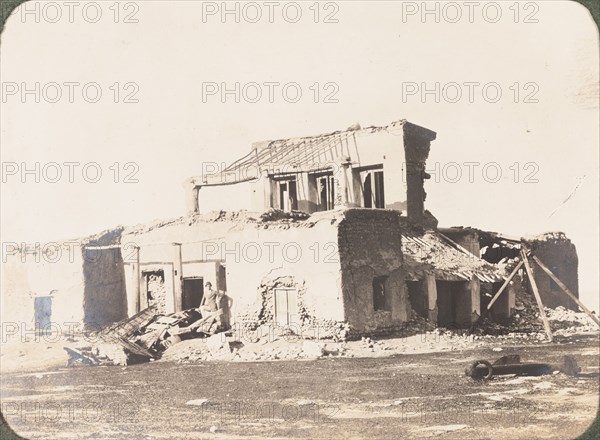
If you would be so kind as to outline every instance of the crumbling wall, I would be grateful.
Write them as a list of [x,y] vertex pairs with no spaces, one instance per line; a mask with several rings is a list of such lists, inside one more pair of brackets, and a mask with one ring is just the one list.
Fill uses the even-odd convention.
[[4,252],[2,268],[2,281],[1,310],[3,323],[13,323],[26,331],[33,331],[35,323],[34,314],[34,302],[36,297],[51,297],[51,313],[50,320],[56,330],[83,322],[84,314],[83,300],[84,296],[85,280],[83,272],[83,258],[80,248],[74,244],[57,243],[20,246],[15,252]]
[[320,326],[330,322],[343,322],[344,314],[340,283],[340,267],[337,240],[337,225],[340,213],[330,212],[317,213],[304,222],[287,224],[279,222],[249,225],[228,235],[226,244],[228,248],[238,250],[227,255],[226,264],[228,292],[232,300],[232,312],[235,322],[257,325],[273,322],[274,312],[273,289],[287,287],[294,289],[297,293],[296,307],[289,312],[299,322],[292,322],[290,326],[303,329],[307,326]]
[[[395,328],[400,328],[402,323],[408,320],[410,308],[402,267],[401,238],[398,211],[362,209],[352,209],[345,212],[345,219],[340,223],[338,235],[342,276],[342,284],[346,319],[355,331],[362,333],[373,333],[391,331]],[[382,283],[385,294],[389,299],[389,306],[376,310],[373,291],[377,288],[377,283]]]
[[[226,246],[226,237],[235,230],[243,229],[245,224],[253,224],[259,216],[242,211],[229,213],[216,211],[206,214],[200,214],[128,228],[123,234],[122,238],[127,296],[132,302],[135,297],[134,280],[135,247],[139,248],[140,279],[145,272],[162,270],[164,274],[164,282],[165,312],[170,313],[175,311],[174,296],[174,280],[180,276],[184,278],[195,277],[202,277],[204,282],[211,282],[214,288],[225,291],[227,287],[220,263],[225,261],[228,252],[234,254],[236,249]],[[181,243],[182,274],[175,277],[175,256],[179,249]],[[138,312],[129,305],[129,316]],[[140,281],[140,289],[144,288],[143,282]]]
[[465,249],[478,258],[480,257],[480,241],[478,231],[470,228],[444,228],[439,231]]
[[[544,234],[534,239],[524,241],[526,248],[531,250],[533,254],[561,280],[574,295],[578,296],[578,258],[575,246],[562,232]],[[542,269],[536,263],[531,261],[535,281],[538,287],[544,306],[554,308],[561,306],[577,311],[578,307]]]
[[93,252],[83,247],[84,261],[83,266],[84,288],[83,298],[84,316],[84,323],[89,327],[95,328],[127,318],[127,303],[125,285],[125,272],[120,248],[102,249]]
[[431,141],[436,138],[436,134],[429,130],[414,125],[407,122],[404,127],[404,146],[406,161],[406,168],[405,172],[407,187],[406,199],[407,201],[407,216],[413,221],[417,223],[422,223],[424,219],[424,203],[427,195],[424,186],[424,180],[431,178],[426,171],[426,161],[429,155]]
[[123,261],[118,247],[122,229],[118,227],[92,236],[77,239],[54,242],[24,244],[13,246],[5,252],[3,261],[2,288],[2,320],[16,322],[27,326],[35,324],[35,299],[43,296],[48,309],[47,318],[52,324],[54,331],[70,331],[67,327],[80,325],[79,330],[84,326],[95,327],[120,320],[125,316],[126,303],[124,283]]
[[[405,211],[407,198],[407,182],[404,176],[406,159],[403,144],[403,125],[391,125],[388,129],[371,132],[367,131],[358,131],[354,137],[361,167],[383,164],[384,196],[385,208]],[[357,183],[353,184],[352,180],[348,179],[349,190],[352,194],[352,199],[358,207],[363,206],[362,182],[360,182],[360,175],[356,173]],[[349,148],[354,148],[353,141]]]

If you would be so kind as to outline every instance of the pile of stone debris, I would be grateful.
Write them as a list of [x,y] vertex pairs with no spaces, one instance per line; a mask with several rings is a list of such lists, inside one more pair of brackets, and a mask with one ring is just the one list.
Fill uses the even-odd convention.
[[269,210],[261,214],[259,218],[261,222],[278,221],[288,221],[292,222],[297,221],[302,221],[307,219],[311,216],[305,212],[299,211],[286,211],[278,209],[270,208]]
[[[516,298],[515,314],[510,319],[499,322],[495,322],[487,317],[482,318],[477,327],[477,333],[481,335],[507,336],[521,338],[530,338],[542,340],[546,338],[538,307],[533,297],[527,293],[519,292]],[[549,308],[544,309],[554,336],[570,336],[576,334],[595,333],[599,331],[598,327],[592,319],[583,312],[577,312],[560,306],[555,309]]]
[[599,331],[598,326],[589,316],[582,312],[576,312],[560,306],[555,309],[546,308],[545,310],[550,322],[552,328],[555,335],[567,336],[577,334],[594,333]]
[[129,318],[112,325],[93,335],[93,344],[86,344],[64,348],[69,356],[66,366],[83,365],[124,365],[151,361],[160,357],[163,352],[173,345],[180,343],[185,340],[197,338],[207,338],[227,329],[222,321],[223,309],[202,315],[198,309],[190,309],[165,315],[158,313],[157,306],[148,308]]
[[188,340],[173,346],[164,352],[161,361],[173,361],[181,363],[191,363],[201,361],[237,361],[241,362],[287,360],[304,359],[315,359],[325,357],[339,357],[347,355],[347,348],[345,343],[336,343],[298,339],[293,341],[287,338],[271,340],[263,339],[259,341],[247,341],[243,342],[226,333],[220,333],[205,339]]

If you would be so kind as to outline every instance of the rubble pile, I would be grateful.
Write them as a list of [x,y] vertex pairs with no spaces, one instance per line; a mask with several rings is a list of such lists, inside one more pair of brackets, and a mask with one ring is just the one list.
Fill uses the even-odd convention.
[[369,337],[365,338],[364,336],[361,340],[361,341],[365,347],[369,349],[372,352],[382,350],[388,350],[391,348],[388,346],[384,343],[380,341],[375,341]]
[[[347,347],[345,343],[325,343],[321,341],[297,339],[293,341],[282,339],[269,340],[265,338],[255,342],[242,342],[224,334],[218,334],[205,339],[197,339],[184,341],[171,347],[164,352],[161,361],[173,361],[181,363],[189,363],[214,360],[247,362],[258,361],[290,360],[301,359],[315,359],[323,357],[343,356],[347,355]],[[384,344],[371,342],[381,348]]]
[[546,308],[545,310],[553,330],[556,335],[561,335],[565,336],[577,333],[594,333],[598,331],[598,327],[592,319],[583,312],[576,312],[560,306],[555,309]]
[[277,221],[284,221],[286,220],[294,222],[295,221],[302,221],[307,219],[311,216],[309,214],[301,211],[285,211],[278,209],[272,208],[260,215],[260,222]]
[[477,325],[475,332],[481,335],[505,335],[513,333],[532,334],[543,332],[543,325],[541,321],[536,301],[528,292],[522,290],[518,290],[515,299],[515,310],[513,316],[509,319],[504,319],[500,321],[493,321],[489,315],[483,315]]
[[147,285],[147,290],[149,294],[149,303],[152,305],[156,304],[157,310],[160,314],[164,314],[166,305],[166,288],[164,284],[164,280],[161,276],[154,274],[150,274],[148,278]]
[[[509,319],[497,323],[486,317],[482,317],[476,331],[480,335],[493,335],[501,337],[534,339],[541,340],[545,339],[545,334],[538,307],[536,302],[532,295],[525,291],[519,290],[516,295],[514,315]],[[579,333],[593,333],[598,332],[598,327],[592,319],[583,312],[577,312],[561,306],[555,308],[545,308],[545,313],[549,320],[554,336],[568,336]]]
[[357,332],[346,322],[331,320],[320,319],[318,320],[309,320],[309,321],[306,327],[306,334],[315,334],[315,330],[311,332],[311,329],[318,329],[318,336],[321,338],[331,338],[334,342],[344,341],[349,339]]
[[543,325],[540,316],[538,307],[534,297],[526,292],[518,291],[515,300],[515,313],[506,327],[506,331],[509,332],[534,333],[543,331]]
[[95,339],[99,342],[90,346],[64,347],[69,357],[66,366],[72,366],[77,364],[90,365],[124,365],[148,361],[160,358],[163,352],[173,345],[179,344],[183,341],[198,338],[206,338],[212,342],[211,348],[215,345],[215,340],[210,336],[222,337],[218,334],[226,329],[221,319],[223,312],[223,308],[213,312],[207,312],[202,315],[198,309],[190,309],[166,315],[159,313],[157,306],[152,306],[142,311],[130,318],[119,322],[97,333]]
[[415,310],[411,308],[409,315],[409,320],[406,327],[406,336],[414,334],[421,334],[430,331],[434,330],[436,327],[434,323],[423,317],[418,314]]
[[226,222],[225,221],[244,223],[256,223],[260,213],[252,212],[244,210],[234,211],[215,210],[205,213],[194,213],[180,217],[163,220],[159,220],[151,223],[137,225],[126,228],[125,233],[138,235],[153,231],[153,230],[185,224],[189,226],[199,223]]

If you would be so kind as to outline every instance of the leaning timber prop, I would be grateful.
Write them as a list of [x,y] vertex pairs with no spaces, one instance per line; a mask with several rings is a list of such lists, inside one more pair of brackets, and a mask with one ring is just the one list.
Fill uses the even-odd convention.
[[522,259],[513,270],[509,276],[505,281],[498,291],[494,296],[490,302],[487,307],[488,312],[499,297],[504,291],[517,273],[518,271],[524,263]]
[[[552,332],[549,321],[545,313],[542,301],[533,274],[532,268],[529,262],[527,253],[522,249],[520,253],[521,259],[487,306],[486,313],[488,313],[496,301],[506,289],[520,268],[524,265],[526,270],[531,287],[540,313],[540,317],[543,323],[545,331],[550,342],[553,340]],[[570,298],[600,327],[600,321],[567,287],[537,256],[532,255],[533,260],[560,288],[566,295]]]
[[508,355],[498,359],[493,364],[485,360],[478,360],[472,363],[465,371],[466,375],[476,380],[488,380],[495,376],[512,374],[526,376],[536,376],[552,374],[555,370],[571,376],[576,376],[580,373],[581,369],[574,358],[570,356],[564,356],[561,364],[536,363],[530,362],[522,363],[519,355]]
[[533,276],[533,272],[528,260],[528,256],[523,248],[520,252],[521,259],[487,306],[486,310],[486,314],[488,313],[496,301],[505,290],[518,271],[524,265],[528,276],[528,277],[539,311],[540,315],[548,340],[552,343],[553,337],[549,321],[546,315],[542,301],[535,280]]
[[571,298],[597,325],[600,326],[600,321],[574,294],[567,288],[565,284],[561,282],[559,278],[545,265],[535,256],[532,256],[534,260],[543,271],[561,288],[563,292]]
[[549,321],[546,315],[542,301],[533,275],[533,271],[529,263],[528,258],[524,250],[521,250],[521,257],[524,263],[530,284],[533,291],[540,314],[541,319],[543,323],[545,331],[547,335],[549,342],[553,342],[553,337],[552,332]]

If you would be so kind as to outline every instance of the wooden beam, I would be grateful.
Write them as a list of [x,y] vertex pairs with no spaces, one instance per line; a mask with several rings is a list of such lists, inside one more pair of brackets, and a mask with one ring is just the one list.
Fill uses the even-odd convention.
[[183,292],[183,285],[182,262],[182,247],[181,243],[173,243],[174,258],[173,259],[173,298],[174,312],[179,312],[183,310],[182,298]]
[[533,272],[530,266],[525,253],[522,249],[521,252],[521,257],[523,261],[528,275],[529,281],[533,291],[544,327],[546,333],[550,342],[554,341],[551,328],[547,317],[545,313],[544,308],[535,280],[533,276]]
[[140,249],[137,245],[134,248],[134,260],[132,270],[132,282],[133,298],[132,298],[134,302],[132,306],[132,315],[137,313],[141,311],[140,304],[140,297],[141,293],[140,288]]
[[565,284],[560,281],[556,275],[535,256],[533,256],[534,261],[538,264],[540,268],[544,270],[548,275],[562,290],[566,294],[573,300],[577,303],[577,304],[596,324],[600,326],[600,322],[598,318],[592,314],[592,313],[572,292],[567,288]]
[[489,311],[493,305],[512,280],[520,268],[524,263],[522,259],[515,268],[495,295],[490,302],[487,307],[488,312]]

